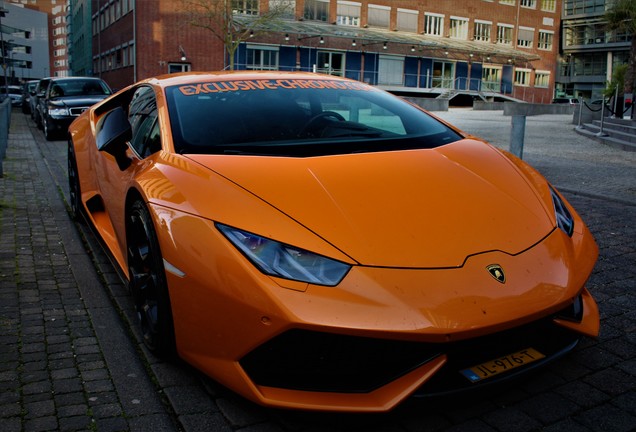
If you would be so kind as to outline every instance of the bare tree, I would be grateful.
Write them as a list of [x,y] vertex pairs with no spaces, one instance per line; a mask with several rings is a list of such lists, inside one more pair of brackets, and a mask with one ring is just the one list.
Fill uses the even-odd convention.
[[636,0],[615,0],[611,6],[607,11],[605,15],[608,29],[613,30],[623,31],[631,36],[631,44],[629,60],[624,83],[624,93],[633,93],[636,80]]
[[265,11],[258,10],[259,0],[181,0],[185,14],[190,25],[207,30],[224,45],[229,58],[229,70],[234,69],[236,51],[241,43],[254,37],[272,27],[282,18],[294,13],[293,7],[294,1],[286,0],[270,1],[270,7]]

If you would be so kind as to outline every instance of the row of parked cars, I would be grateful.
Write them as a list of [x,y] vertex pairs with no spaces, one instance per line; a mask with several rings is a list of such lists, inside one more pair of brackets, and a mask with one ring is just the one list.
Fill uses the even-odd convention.
[[20,101],[14,103],[14,99],[9,91],[13,106],[20,105],[23,112],[30,115],[39,128],[43,129],[46,140],[52,140],[64,134],[72,121],[89,107],[105,98],[113,92],[103,80],[93,77],[49,77],[25,82],[20,90]]

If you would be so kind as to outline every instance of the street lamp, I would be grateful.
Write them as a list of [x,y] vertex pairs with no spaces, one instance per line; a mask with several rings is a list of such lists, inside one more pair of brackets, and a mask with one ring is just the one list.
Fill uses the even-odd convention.
[[4,78],[5,98],[8,97],[7,71],[6,57],[5,52],[5,46],[3,37],[2,24],[2,18],[6,16],[9,11],[7,9],[0,7],[0,44],[2,52],[2,66],[4,70]]
[[8,76],[13,82],[14,67],[13,66],[13,43],[14,41],[15,40],[11,39],[7,41],[7,47],[6,51],[9,58],[8,64],[7,67],[10,71],[10,72]]

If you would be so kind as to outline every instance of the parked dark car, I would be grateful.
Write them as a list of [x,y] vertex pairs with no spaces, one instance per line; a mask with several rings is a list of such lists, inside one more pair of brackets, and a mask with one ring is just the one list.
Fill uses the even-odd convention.
[[11,100],[12,106],[19,106],[21,103],[21,97],[22,89],[18,86],[10,85],[5,88],[5,86],[0,86],[0,100],[4,100],[7,96],[7,92],[8,90],[8,95]]
[[31,80],[25,82],[22,87],[21,104],[21,108],[23,113],[28,114],[32,112],[31,100],[32,96],[35,92],[39,80]]
[[46,140],[51,140],[61,132],[65,132],[72,121],[92,105],[102,100],[113,92],[102,79],[90,77],[68,77],[64,78],[50,78],[45,90],[41,89],[41,81],[38,86],[36,123],[43,128]]

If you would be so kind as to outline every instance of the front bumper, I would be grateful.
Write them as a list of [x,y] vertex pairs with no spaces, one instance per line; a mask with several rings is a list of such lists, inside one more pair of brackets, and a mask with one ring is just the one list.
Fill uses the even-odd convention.
[[63,132],[67,131],[69,126],[76,117],[60,116],[50,116],[46,118],[48,128],[53,132]]
[[[182,272],[167,272],[179,353],[183,358],[224,385],[247,398],[267,406],[313,410],[360,412],[387,412],[408,397],[448,393],[497,382],[553,360],[574,347],[580,335],[597,336],[599,323],[598,308],[584,287],[596,260],[598,249],[586,228],[570,238],[558,229],[517,257],[494,251],[469,257],[461,269],[388,269],[355,266],[338,287],[327,287],[284,281],[261,274],[216,230],[213,223],[160,208],[155,214],[157,226],[170,227],[159,237],[165,261]],[[535,348],[546,358],[474,385],[457,371],[526,348]],[[507,284],[496,281],[485,269],[494,262],[506,269]],[[185,254],[185,249],[214,251],[214,255],[197,253]],[[205,248],[192,247],[205,237]],[[176,239],[189,239],[181,247]]]

